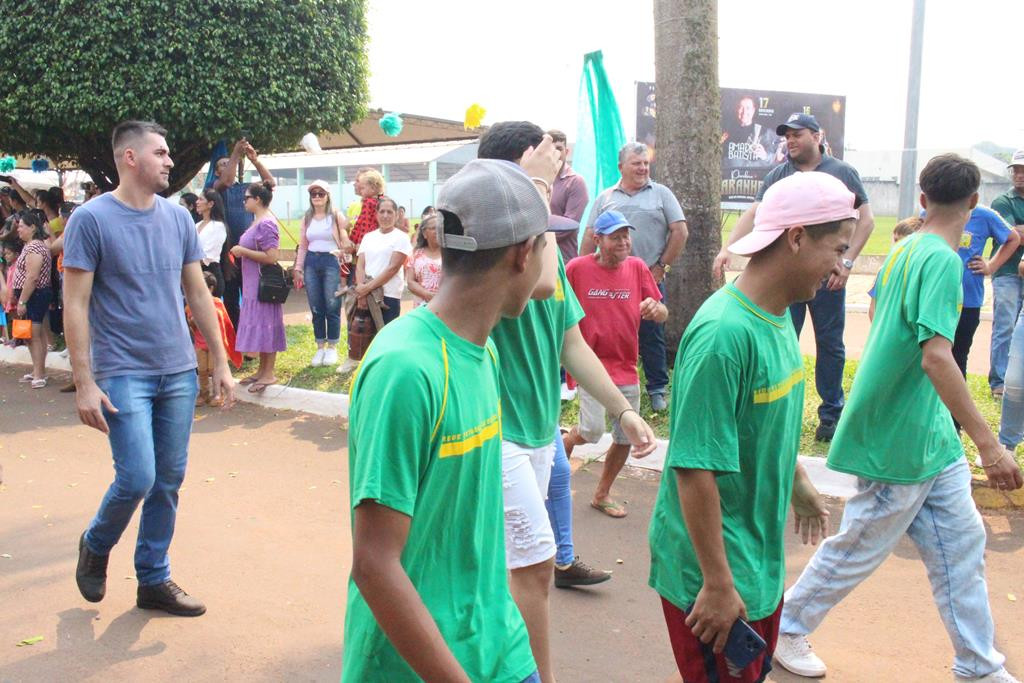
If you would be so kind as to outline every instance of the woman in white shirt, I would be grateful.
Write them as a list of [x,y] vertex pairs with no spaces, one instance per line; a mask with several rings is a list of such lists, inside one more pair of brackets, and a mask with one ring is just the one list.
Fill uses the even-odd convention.
[[347,230],[347,221],[341,213],[332,208],[329,185],[321,180],[314,180],[307,188],[310,200],[310,206],[303,219],[293,275],[296,288],[305,287],[312,317],[313,328],[317,349],[311,362],[312,367],[336,365],[338,361],[337,344],[340,337],[340,315],[341,299],[337,294],[340,282],[340,266],[336,253],[346,253],[350,246]]
[[221,264],[227,234],[225,222],[223,200],[219,192],[212,189],[206,189],[197,198],[195,206],[197,212],[200,216],[200,220],[196,225],[199,235],[199,242],[204,255],[201,264],[202,270],[213,274],[216,279],[217,284],[213,294],[217,297],[222,297],[224,292],[224,281]]
[[366,234],[361,241],[358,252],[355,293],[358,298],[357,304],[362,308],[366,308],[365,296],[379,287],[383,287],[383,300],[387,307],[381,314],[385,325],[399,316],[404,283],[403,267],[413,250],[408,234],[396,228],[398,213],[396,201],[386,196],[378,198],[378,229]]

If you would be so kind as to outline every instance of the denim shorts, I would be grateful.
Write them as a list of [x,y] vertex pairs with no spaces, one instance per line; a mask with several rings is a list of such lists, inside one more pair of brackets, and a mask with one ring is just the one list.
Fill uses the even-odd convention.
[[[52,289],[48,287],[40,288],[37,287],[26,303],[27,315],[28,319],[37,324],[42,323],[52,300]],[[15,290],[15,295],[20,299],[21,290]]]

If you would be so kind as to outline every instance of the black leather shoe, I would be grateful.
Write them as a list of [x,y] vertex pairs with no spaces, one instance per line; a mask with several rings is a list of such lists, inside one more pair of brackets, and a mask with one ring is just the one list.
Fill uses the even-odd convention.
[[81,594],[87,600],[91,602],[99,602],[105,597],[105,587],[106,573],[109,555],[99,555],[91,551],[85,543],[85,532],[80,536],[79,549],[79,556],[76,571],[76,581]]
[[178,616],[196,617],[205,613],[206,609],[205,605],[198,600],[190,596],[172,581],[169,580],[161,584],[145,586],[139,585],[137,593],[137,606],[142,609],[159,609]]
[[815,440],[823,442],[831,442],[835,434],[837,423],[820,422],[816,429],[815,434]]

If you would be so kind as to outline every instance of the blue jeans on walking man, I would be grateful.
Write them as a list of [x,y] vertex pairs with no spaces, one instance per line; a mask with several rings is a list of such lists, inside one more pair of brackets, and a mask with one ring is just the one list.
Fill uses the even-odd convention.
[[992,335],[990,351],[990,363],[989,384],[992,391],[1003,387],[1012,335],[1024,301],[1024,280],[1020,276],[1009,274],[992,278],[993,298],[993,312]]
[[819,289],[812,300],[791,305],[790,312],[798,338],[804,323],[807,308],[809,309],[815,337],[816,351],[815,373],[816,389],[821,401],[818,411],[819,423],[833,425],[837,423],[844,405],[844,394],[842,384],[845,361],[845,348],[843,338],[845,323],[845,288],[836,291],[828,290],[826,281]]
[[[899,485],[857,478],[857,494],[847,501],[839,531],[822,543],[795,584],[785,594],[779,634],[807,636],[821,624],[828,612],[875,570],[890,555],[905,534],[913,541],[927,570],[936,606],[954,647],[953,673],[964,678],[982,677],[1001,669],[1006,658],[994,648],[994,628],[984,571],[986,532],[971,495],[971,471],[964,456],[932,478],[915,484]],[[895,609],[902,606],[894,604],[885,606]]]
[[135,567],[139,584],[145,586],[162,584],[170,578],[168,551],[174,531],[179,489],[184,478],[198,384],[195,370],[168,375],[142,376],[117,376],[98,380],[97,385],[106,394],[118,412],[104,411],[114,463],[115,476],[85,534],[85,543],[94,554],[107,555],[119,540],[140,502],[142,508],[135,554]]
[[340,283],[340,268],[337,258],[330,253],[309,251],[306,256],[303,275],[311,313],[315,341],[319,344],[325,342],[334,345],[340,340],[340,320],[341,298],[336,296]]
[[[639,351],[646,379],[646,388],[648,395],[665,394],[669,383],[668,368],[666,355],[665,324],[645,320],[640,323],[639,334]],[[663,282],[658,285],[662,298],[662,303],[666,303],[666,290]]]

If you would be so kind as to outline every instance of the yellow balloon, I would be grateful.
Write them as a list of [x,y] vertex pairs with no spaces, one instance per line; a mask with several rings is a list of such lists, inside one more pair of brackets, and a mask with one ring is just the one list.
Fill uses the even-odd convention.
[[483,119],[486,114],[486,109],[474,102],[466,111],[464,122],[464,129],[468,129],[481,127]]

